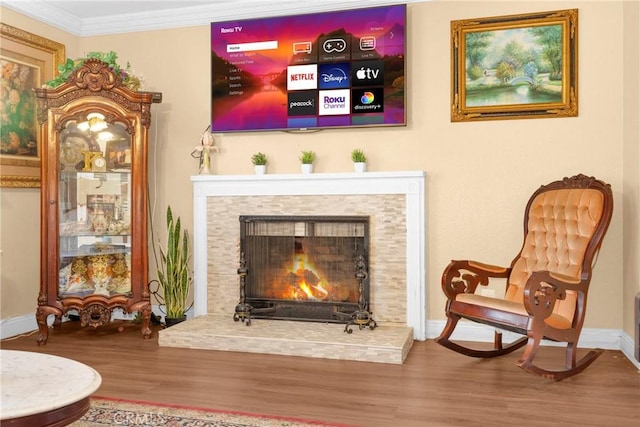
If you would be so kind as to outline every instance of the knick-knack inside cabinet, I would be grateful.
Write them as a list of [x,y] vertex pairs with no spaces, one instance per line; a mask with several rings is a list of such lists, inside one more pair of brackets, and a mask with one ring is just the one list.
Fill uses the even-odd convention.
[[39,329],[38,344],[46,343],[49,335],[48,318],[54,315],[53,326],[60,327],[64,315],[77,313],[83,326],[99,327],[110,322],[115,310],[140,314],[142,336],[148,339],[151,335],[150,322],[151,308],[148,284],[147,233],[147,161],[148,134],[151,118],[151,104],[161,102],[161,93],[133,91],[124,86],[120,76],[99,59],[88,59],[72,73],[67,82],[53,89],[35,89],[38,105],[38,116],[42,146],[41,231],[41,281],[36,318]]

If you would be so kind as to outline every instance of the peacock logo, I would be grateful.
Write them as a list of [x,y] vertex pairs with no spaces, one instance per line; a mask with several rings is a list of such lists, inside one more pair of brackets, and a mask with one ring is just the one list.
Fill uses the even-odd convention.
[[366,93],[365,91],[361,98],[361,103],[365,105],[367,105],[371,104],[374,100],[375,98],[373,93],[367,91]]

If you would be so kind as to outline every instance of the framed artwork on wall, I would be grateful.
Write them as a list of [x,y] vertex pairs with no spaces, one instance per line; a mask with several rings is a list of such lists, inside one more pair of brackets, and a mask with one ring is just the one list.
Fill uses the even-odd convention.
[[451,69],[452,73],[451,122],[487,120],[561,117],[578,117],[578,9],[556,11],[451,21]]
[[0,65],[2,84],[0,91],[0,187],[40,187],[40,169],[42,150],[38,126],[36,98],[33,89],[41,86],[47,81],[53,79],[57,72],[57,65],[65,62],[65,45],[58,43],[0,22]]

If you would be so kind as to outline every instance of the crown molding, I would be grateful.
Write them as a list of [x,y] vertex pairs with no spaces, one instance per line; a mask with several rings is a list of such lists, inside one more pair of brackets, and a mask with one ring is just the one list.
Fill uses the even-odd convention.
[[23,14],[32,18],[76,35],[80,35],[79,30],[82,24],[81,18],[68,13],[52,5],[52,3],[37,0],[31,1],[8,0],[2,2],[2,6]]
[[208,25],[212,22],[293,14],[311,13],[363,7],[372,7],[388,5],[414,3],[426,0],[406,0],[402,1],[384,0],[309,0],[302,2],[295,0],[268,1],[260,0],[248,0],[211,3],[195,6],[160,9],[148,12],[114,14],[100,17],[81,18],[57,8],[54,1],[30,0],[3,0],[2,6],[77,36],[83,37],[196,26]]

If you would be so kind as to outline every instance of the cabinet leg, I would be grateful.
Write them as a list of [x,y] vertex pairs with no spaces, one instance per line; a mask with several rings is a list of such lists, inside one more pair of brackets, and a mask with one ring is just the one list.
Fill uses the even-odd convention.
[[36,319],[39,331],[39,335],[37,339],[37,344],[42,345],[46,344],[48,339],[49,329],[47,324],[47,320],[50,315],[55,315],[54,325],[55,327],[56,323],[59,325],[61,320],[62,311],[54,307],[48,306],[38,306],[36,313]]
[[140,310],[141,314],[141,331],[144,339],[150,339],[152,332],[150,327],[151,307],[150,303],[146,303],[148,304],[143,305]]

